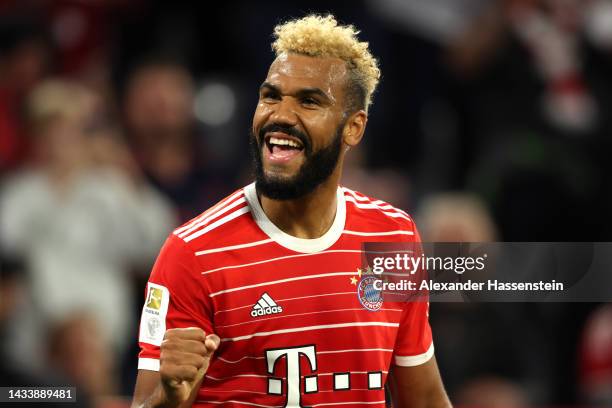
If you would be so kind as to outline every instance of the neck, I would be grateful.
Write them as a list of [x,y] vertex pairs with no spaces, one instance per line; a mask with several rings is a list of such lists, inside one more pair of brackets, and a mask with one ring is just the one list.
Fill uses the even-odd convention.
[[258,194],[261,205],[268,218],[280,229],[284,232],[295,237],[308,239],[319,238],[329,230],[335,219],[337,206],[337,192],[339,177],[332,176],[313,191],[305,196],[294,200],[274,200]]

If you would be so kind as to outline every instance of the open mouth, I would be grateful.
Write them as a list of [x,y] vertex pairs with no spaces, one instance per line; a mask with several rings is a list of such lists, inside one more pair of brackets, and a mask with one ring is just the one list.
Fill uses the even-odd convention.
[[270,135],[270,134],[265,137],[265,143],[267,148],[272,155],[281,154],[279,153],[286,152],[295,151],[296,153],[303,150],[304,146],[300,140],[296,138],[292,137],[288,135]]
[[293,136],[291,136],[281,132],[270,132],[264,136],[265,147],[263,147],[264,155],[269,163],[284,164],[300,156],[304,149],[304,145],[301,140]]

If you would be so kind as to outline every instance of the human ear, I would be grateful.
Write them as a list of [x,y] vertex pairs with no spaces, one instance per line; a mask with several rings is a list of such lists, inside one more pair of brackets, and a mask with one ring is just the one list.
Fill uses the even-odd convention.
[[360,110],[350,115],[345,124],[343,131],[343,140],[346,145],[352,147],[357,145],[361,140],[364,134],[367,121],[367,115],[364,110]]

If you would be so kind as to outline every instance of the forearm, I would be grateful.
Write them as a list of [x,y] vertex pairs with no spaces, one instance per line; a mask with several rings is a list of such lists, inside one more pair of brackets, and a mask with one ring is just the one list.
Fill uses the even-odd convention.
[[135,398],[132,404],[131,408],[176,408],[181,405],[178,403],[171,403],[168,398],[161,384],[160,384],[154,388],[151,394],[142,398]]
[[194,388],[186,401],[182,402],[178,400],[170,398],[171,393],[167,392],[160,382],[148,395],[135,395],[131,408],[182,408],[191,407],[195,401],[201,384],[201,382]]

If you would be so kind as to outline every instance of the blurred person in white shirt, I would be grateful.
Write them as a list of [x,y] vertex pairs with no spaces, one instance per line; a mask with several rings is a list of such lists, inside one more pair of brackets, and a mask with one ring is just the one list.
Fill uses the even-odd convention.
[[122,351],[133,327],[130,279],[129,271],[139,267],[146,270],[175,220],[172,208],[164,197],[144,182],[130,158],[128,151],[101,120],[103,111],[100,97],[80,84],[59,80],[50,80],[39,85],[30,96],[28,114],[34,152],[33,163],[3,183],[0,198],[0,241],[7,251],[22,255],[26,259],[29,272],[28,282],[30,301],[23,304],[14,335],[17,354],[23,355],[27,363],[40,364],[42,345],[36,339],[41,337],[47,327],[51,327],[77,311],[92,313],[101,329],[101,333],[118,351]]

